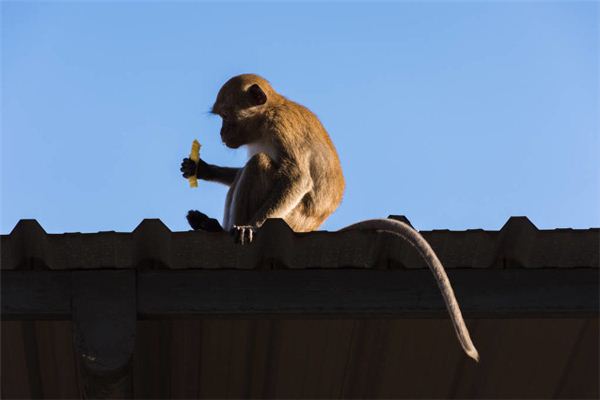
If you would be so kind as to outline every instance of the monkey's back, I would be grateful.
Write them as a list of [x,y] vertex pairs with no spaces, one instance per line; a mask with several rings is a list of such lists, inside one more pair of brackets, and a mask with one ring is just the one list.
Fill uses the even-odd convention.
[[289,217],[284,218],[290,227],[296,231],[301,232],[316,230],[324,221],[327,217],[333,213],[341,203],[345,186],[340,160],[334,145],[326,130],[316,115],[306,107],[285,98],[285,102],[278,111],[280,114],[278,119],[287,125],[281,130],[287,133],[283,139],[282,144],[283,150],[290,155],[292,162],[308,164],[308,169],[312,183],[312,188],[303,198],[298,206],[290,213]]

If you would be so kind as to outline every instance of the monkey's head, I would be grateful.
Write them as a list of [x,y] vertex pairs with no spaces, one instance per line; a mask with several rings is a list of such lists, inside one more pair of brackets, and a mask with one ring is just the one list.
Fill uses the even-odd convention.
[[234,148],[259,141],[262,131],[260,127],[267,109],[278,100],[278,96],[267,80],[257,75],[251,74],[243,74],[232,78],[225,83],[220,90],[211,112],[222,117],[221,139],[227,147]]

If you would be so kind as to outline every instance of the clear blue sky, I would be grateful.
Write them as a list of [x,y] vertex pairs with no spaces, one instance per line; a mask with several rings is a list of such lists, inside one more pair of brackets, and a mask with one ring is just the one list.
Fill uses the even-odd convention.
[[265,76],[279,92],[309,107],[322,119],[339,151],[348,185],[342,205],[322,227],[331,231],[361,219],[404,213],[418,229],[499,229],[511,215],[526,215],[540,228],[600,226],[599,6],[597,2],[564,2],[328,3],[281,4],[277,3],[65,2],[2,2],[2,194],[2,233],[8,233],[20,218],[36,218],[48,232],[132,231],[143,218],[159,218],[173,230],[188,230],[184,216],[188,209],[199,209],[221,220],[226,187],[202,181],[194,191],[179,174],[180,160],[188,154],[192,139],[199,138],[205,161],[225,166],[242,166],[247,152],[224,148],[219,137],[220,119],[207,114],[222,83],[235,74],[253,72]]

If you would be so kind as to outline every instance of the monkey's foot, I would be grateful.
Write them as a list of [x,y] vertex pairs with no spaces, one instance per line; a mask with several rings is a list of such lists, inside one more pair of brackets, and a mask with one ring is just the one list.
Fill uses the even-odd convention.
[[193,230],[200,230],[212,232],[219,232],[223,231],[223,229],[217,220],[213,218],[209,218],[207,215],[196,210],[190,210],[186,217],[188,222]]
[[243,245],[250,244],[253,240],[256,233],[256,228],[248,225],[244,226],[234,226],[231,231],[234,236],[236,243],[239,243]]

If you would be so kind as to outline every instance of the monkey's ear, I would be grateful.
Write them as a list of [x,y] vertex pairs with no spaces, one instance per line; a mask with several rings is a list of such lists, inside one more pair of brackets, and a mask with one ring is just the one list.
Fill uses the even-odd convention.
[[248,92],[251,98],[254,105],[262,105],[266,103],[267,101],[267,96],[263,90],[262,90],[258,84],[254,84],[248,88]]

